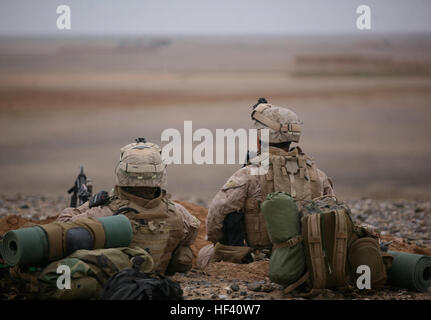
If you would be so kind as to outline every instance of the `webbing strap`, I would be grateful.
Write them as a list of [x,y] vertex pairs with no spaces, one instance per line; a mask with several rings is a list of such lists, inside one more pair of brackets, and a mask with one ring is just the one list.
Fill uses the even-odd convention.
[[72,228],[81,227],[85,228],[91,233],[94,240],[94,249],[100,249],[105,247],[105,232],[103,226],[100,222],[95,219],[91,218],[84,218],[72,222],[62,223],[56,222],[40,226],[46,233],[48,238],[49,248],[49,253],[48,257],[49,261],[53,261],[62,259],[66,254],[66,235],[68,230]]
[[59,260],[64,257],[63,248],[63,230],[60,223],[53,223],[38,226],[43,229],[46,233],[48,238],[49,247],[49,251],[48,260],[51,261]]
[[290,187],[291,195],[294,198],[296,198],[296,193],[295,184],[294,186],[295,179],[293,174],[289,174]]
[[94,249],[101,249],[105,247],[105,232],[102,223],[101,223],[95,219],[91,218],[83,218],[85,219],[80,219],[73,222],[76,225],[84,227],[90,231],[92,233],[94,241]]
[[343,211],[337,210],[335,212],[335,219],[336,223],[335,228],[335,237],[334,244],[333,261],[332,261],[335,273],[335,279],[337,287],[343,287],[346,285],[345,276],[345,267],[347,251],[347,224],[345,215]]
[[134,173],[146,173],[163,172],[165,169],[166,165],[162,163],[154,165],[149,164],[137,165],[130,164],[122,162],[121,161],[118,165],[119,168],[125,172]]
[[323,253],[322,246],[321,234],[320,223],[320,214],[313,214],[308,217],[308,240],[309,244],[310,256],[313,272],[313,287],[318,289],[321,288],[325,288],[326,280],[326,270]]
[[314,164],[313,165],[308,171],[310,177],[311,197],[312,199],[317,197],[321,195],[321,185],[320,187],[321,182],[317,172],[317,169]]
[[302,284],[307,281],[309,277],[309,273],[307,271],[301,278],[292,284],[291,284],[282,291],[286,294],[289,293],[294,290]]
[[290,247],[292,247],[299,243],[303,241],[303,237],[300,235],[297,236],[292,238],[286,241],[279,243],[273,245],[273,250],[281,248]]

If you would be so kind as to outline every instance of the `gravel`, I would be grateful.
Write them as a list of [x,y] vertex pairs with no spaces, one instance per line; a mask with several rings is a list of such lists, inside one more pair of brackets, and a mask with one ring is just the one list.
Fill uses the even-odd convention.
[[[230,273],[223,270],[223,275],[195,269],[185,274],[175,274],[172,279],[178,281],[183,289],[185,299],[295,299],[299,300],[306,299],[389,299],[393,300],[416,299],[431,299],[431,292],[420,293],[401,289],[387,287],[377,292],[366,293],[357,291],[344,295],[330,290],[315,297],[303,297],[299,295],[283,293],[283,287],[273,283],[265,275],[261,277],[259,272],[253,269],[247,278],[238,278],[234,270]],[[431,202],[415,200],[401,201],[380,201],[369,199],[360,199],[346,202],[351,208],[353,220],[357,223],[366,223],[378,228],[383,234],[404,238],[407,242],[419,247],[431,244]],[[20,215],[26,218],[40,220],[59,214],[69,204],[70,198],[66,196],[25,196],[17,194],[13,196],[0,196],[0,218],[12,214]],[[201,200],[196,199],[199,204],[208,205]],[[250,268],[254,266],[249,265],[244,267]]]
[[382,233],[382,235],[391,235],[408,239],[418,245],[429,244],[431,239],[431,202],[413,200],[403,201],[380,201],[369,199],[362,199],[347,202],[351,209],[353,220],[357,223],[366,223],[378,228]]

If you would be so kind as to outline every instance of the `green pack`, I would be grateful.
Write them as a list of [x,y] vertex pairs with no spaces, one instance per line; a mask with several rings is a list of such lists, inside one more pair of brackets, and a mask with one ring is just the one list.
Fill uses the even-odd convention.
[[274,282],[283,285],[289,285],[295,282],[303,276],[306,270],[306,262],[303,247],[301,234],[300,217],[299,211],[294,199],[289,194],[282,192],[275,192],[269,194],[261,205],[268,231],[273,247],[269,265],[269,278]]
[[[78,299],[82,300],[89,299],[97,299],[100,295],[104,283],[113,275],[119,271],[131,267],[136,263],[140,264],[140,271],[145,272],[150,272],[153,267],[153,260],[150,254],[145,250],[138,247],[124,247],[118,248],[91,250],[78,250],[64,259],[53,262],[43,269],[38,278],[40,286],[40,298],[45,299],[72,300]],[[61,265],[69,267],[71,279],[70,283],[71,289],[58,289],[57,284],[57,279],[64,273],[57,273],[57,268]]]

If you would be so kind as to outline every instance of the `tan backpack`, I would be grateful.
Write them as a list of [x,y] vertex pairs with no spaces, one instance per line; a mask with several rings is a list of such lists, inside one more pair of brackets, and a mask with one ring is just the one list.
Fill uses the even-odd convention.
[[304,204],[302,210],[302,234],[304,241],[304,247],[309,275],[314,290],[323,289],[330,289],[347,290],[352,289],[358,276],[356,272],[358,266],[365,265],[370,266],[371,276],[371,289],[381,288],[386,283],[386,270],[380,250],[378,239],[364,228],[355,226],[350,216],[350,210],[347,205],[338,201],[334,196],[323,196]]

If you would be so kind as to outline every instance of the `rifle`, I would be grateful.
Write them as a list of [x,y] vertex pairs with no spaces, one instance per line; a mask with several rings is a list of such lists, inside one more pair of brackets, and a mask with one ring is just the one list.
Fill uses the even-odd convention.
[[72,192],[70,207],[76,208],[78,203],[78,206],[80,206],[89,200],[92,194],[92,189],[91,180],[86,177],[83,166],[81,164],[80,172],[77,177],[75,181],[73,186],[67,191],[70,195]]

